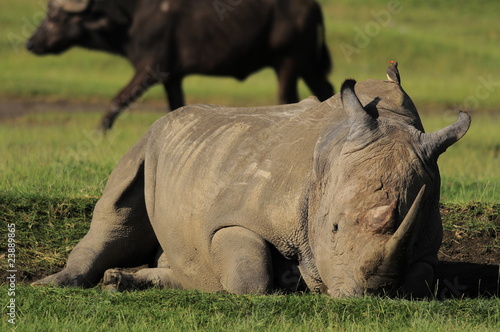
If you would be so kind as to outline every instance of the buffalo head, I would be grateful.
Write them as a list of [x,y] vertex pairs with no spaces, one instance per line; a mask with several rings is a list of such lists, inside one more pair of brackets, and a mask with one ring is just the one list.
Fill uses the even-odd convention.
[[[111,38],[120,38],[117,32],[119,25],[119,21],[111,19],[113,16],[106,12],[107,8],[103,1],[81,0],[49,0],[48,5],[47,14],[44,20],[38,27],[28,41],[26,46],[28,50],[38,55],[49,54],[59,54],[67,50],[73,46],[79,46],[97,49],[105,49],[111,52],[118,53],[118,50],[113,50],[112,45]],[[110,38],[105,37],[109,34]]]
[[325,131],[316,146],[314,160],[314,182],[309,197],[309,238],[312,252],[315,259],[324,290],[332,296],[360,296],[366,293],[394,292],[403,286],[405,292],[418,294],[432,282],[432,272],[437,262],[436,254],[441,243],[442,231],[438,207],[440,182],[437,160],[438,156],[465,134],[470,124],[470,117],[462,111],[457,122],[434,133],[425,133],[414,125],[397,118],[375,116],[365,109],[355,93],[353,80],[347,80],[342,86],[341,103],[348,120],[339,128],[338,124]]

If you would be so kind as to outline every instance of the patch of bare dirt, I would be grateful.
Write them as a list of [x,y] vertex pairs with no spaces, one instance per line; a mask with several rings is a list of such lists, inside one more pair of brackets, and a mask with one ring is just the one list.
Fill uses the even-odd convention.
[[465,236],[459,231],[445,231],[444,236],[443,243],[439,252],[438,288],[436,292],[439,298],[444,298],[481,297],[500,296],[500,252],[499,248],[500,244],[496,232],[486,232],[478,234],[473,237]]
[[[22,100],[0,100],[0,122],[33,113],[51,113],[70,112],[74,113],[87,112],[102,112],[103,116],[109,104],[105,102],[99,103],[75,103],[63,101],[48,102],[44,101]],[[166,113],[167,111],[166,103],[154,101],[147,102],[144,101],[140,102],[136,102],[131,109],[145,111],[152,111],[162,113]]]

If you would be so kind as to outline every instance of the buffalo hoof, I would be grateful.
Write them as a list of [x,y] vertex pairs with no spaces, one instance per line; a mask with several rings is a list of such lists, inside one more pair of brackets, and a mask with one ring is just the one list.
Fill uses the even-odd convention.
[[103,117],[100,122],[97,129],[102,133],[105,134],[110,130],[113,124],[113,120],[107,117]]

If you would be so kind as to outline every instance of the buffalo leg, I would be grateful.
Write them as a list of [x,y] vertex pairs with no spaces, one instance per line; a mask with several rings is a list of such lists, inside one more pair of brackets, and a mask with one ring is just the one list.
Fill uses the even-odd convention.
[[180,78],[169,77],[169,79],[164,82],[164,86],[168,99],[170,110],[172,111],[185,105],[183,90],[182,89],[182,79]]
[[271,253],[265,241],[259,236],[246,228],[236,226],[224,228],[216,232],[212,240],[211,253],[213,266],[216,274],[224,290],[232,293],[241,294],[245,294],[249,293],[260,294],[268,293],[271,289],[272,285]]
[[297,84],[298,77],[297,72],[296,63],[295,59],[291,58],[285,58],[277,65],[275,69],[278,77],[279,85],[279,103],[284,104],[295,103],[299,101],[298,95]]
[[307,72],[302,75],[305,82],[313,94],[318,97],[319,101],[323,101],[329,98],[334,94],[334,90],[332,85],[328,81],[326,75],[316,72]]
[[69,256],[66,266],[62,271],[33,283],[37,285],[51,284],[62,286],[71,286],[92,287],[98,283],[106,269],[118,266],[125,267],[146,264],[154,260],[159,245],[147,215],[144,194],[144,153],[148,138],[146,134],[122,159],[110,176],[102,197],[96,205],[89,231],[73,250]]
[[121,112],[140,97],[147,90],[152,86],[160,82],[163,78],[153,71],[150,66],[136,71],[135,75],[125,88],[124,87],[113,100],[107,112],[100,122],[100,128],[102,131],[106,131],[112,128],[114,122]]

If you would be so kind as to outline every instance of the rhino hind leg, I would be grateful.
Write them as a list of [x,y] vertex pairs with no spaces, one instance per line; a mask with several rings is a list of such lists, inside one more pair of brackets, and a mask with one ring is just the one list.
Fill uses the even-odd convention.
[[93,287],[100,278],[96,273],[92,273],[92,268],[87,264],[92,261],[97,257],[97,253],[90,249],[75,247],[68,259],[67,266],[62,271],[48,276],[31,284],[34,286],[39,286],[48,285],[70,287]]
[[272,288],[272,280],[271,253],[267,243],[263,238],[251,231],[245,228],[236,226],[221,229],[216,232],[212,240],[211,252],[212,262],[216,275],[224,290],[231,293],[240,294],[264,294],[270,292]]
[[97,285],[106,270],[118,266],[124,267],[139,266],[154,261],[159,245],[148,217],[145,204],[144,189],[144,158],[147,135],[145,135],[120,161],[111,175],[101,198],[96,205],[89,231],[75,247],[70,254],[65,268],[60,272],[35,282],[34,285],[50,285],[76,287],[91,287]]

